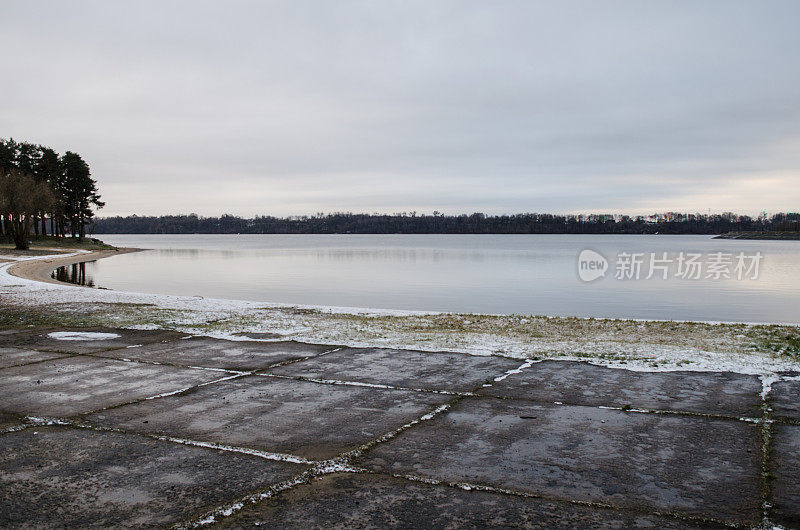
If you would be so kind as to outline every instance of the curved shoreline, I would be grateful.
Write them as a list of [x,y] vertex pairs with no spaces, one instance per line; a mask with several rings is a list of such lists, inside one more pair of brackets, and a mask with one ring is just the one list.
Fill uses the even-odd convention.
[[72,255],[65,257],[55,257],[44,259],[33,259],[19,262],[12,265],[8,268],[8,273],[24,279],[62,285],[67,285],[75,287],[82,287],[68,282],[63,282],[56,280],[51,277],[52,273],[56,268],[84,262],[94,261],[100,259],[122,254],[141,251],[145,249],[133,248],[120,248],[115,250],[98,250]]

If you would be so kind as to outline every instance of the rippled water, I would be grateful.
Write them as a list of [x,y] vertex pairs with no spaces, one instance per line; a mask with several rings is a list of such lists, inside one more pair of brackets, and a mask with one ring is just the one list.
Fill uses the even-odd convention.
[[[87,264],[84,280],[98,286],[131,291],[301,304],[394,309],[664,319],[800,323],[800,241],[747,241],[715,240],[706,236],[465,235],[103,235],[103,240],[116,245],[153,249],[145,252],[126,254]],[[615,279],[619,252],[635,253],[677,259],[680,253],[701,253],[705,262],[713,252],[762,254],[758,279],[714,279],[703,276],[696,280],[675,278],[674,262],[665,281],[659,271],[648,281],[645,262],[640,279]],[[588,284],[578,279],[578,254],[585,249],[592,249],[610,260],[606,276]]]

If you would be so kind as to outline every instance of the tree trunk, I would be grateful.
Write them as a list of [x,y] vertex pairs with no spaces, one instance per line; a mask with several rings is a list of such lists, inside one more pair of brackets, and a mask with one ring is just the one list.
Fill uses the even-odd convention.
[[29,250],[29,245],[28,238],[30,230],[30,217],[26,216],[17,216],[16,219],[12,218],[12,225],[15,248],[18,250]]

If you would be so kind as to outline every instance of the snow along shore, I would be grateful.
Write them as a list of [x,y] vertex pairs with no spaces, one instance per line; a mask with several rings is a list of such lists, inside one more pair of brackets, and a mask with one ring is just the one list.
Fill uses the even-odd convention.
[[274,333],[276,338],[259,340],[292,340],[324,344],[438,351],[446,350],[478,355],[499,355],[520,359],[545,359],[578,360],[606,366],[646,371],[690,370],[695,371],[719,370],[758,375],[773,380],[779,372],[800,371],[800,363],[794,350],[800,331],[797,326],[548,317],[520,315],[489,315],[402,311],[274,304],[246,301],[124,292],[83,287],[42,280],[42,270],[49,271],[60,265],[105,257],[115,252],[76,252],[22,257],[5,255],[0,252],[0,272],[0,307],[46,312],[60,325],[87,325],[144,329],[168,328],[195,334],[235,340],[249,340],[247,333]]

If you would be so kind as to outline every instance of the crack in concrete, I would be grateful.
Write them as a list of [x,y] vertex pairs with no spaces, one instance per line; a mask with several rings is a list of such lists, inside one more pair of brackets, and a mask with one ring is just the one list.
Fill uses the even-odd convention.
[[146,401],[183,394],[190,391],[209,385],[232,380],[240,378],[249,375],[253,375],[254,372],[242,372],[202,383],[173,391],[163,393],[146,397],[141,401]]
[[[70,356],[83,356],[103,359],[145,364],[178,368],[200,369],[203,370],[228,372],[233,373],[258,372],[279,367],[314,358],[340,350],[340,347],[317,354],[281,361],[268,365],[267,367],[249,370],[244,370],[232,368],[225,368],[209,367],[197,365],[188,365],[142,359],[106,356],[98,354],[103,352],[79,353]],[[113,351],[113,349],[103,351]]]
[[[639,513],[646,515],[652,515],[675,518],[689,522],[707,524],[712,523],[735,527],[740,526],[733,523],[712,518],[701,517],[675,512],[652,510],[647,508],[625,507],[594,501],[586,501],[545,495],[529,492],[497,487],[484,484],[461,481],[454,481],[441,480],[409,474],[389,474],[393,477],[426,484],[445,486],[466,491],[480,491],[498,494],[549,501],[601,509],[608,509],[617,511]],[[366,472],[376,475],[381,473]]]
[[398,390],[457,396],[468,396],[472,397],[478,395],[472,392],[464,392],[441,390],[416,388],[355,381],[348,381],[332,379],[323,379],[301,376],[265,373],[259,373],[258,376],[263,377],[267,377],[279,379],[300,381],[339,386],[348,386],[368,388],[383,390]]
[[[548,405],[552,404],[562,406],[578,406],[611,410],[616,410],[628,413],[668,415],[672,415],[736,421],[740,421],[750,423],[760,423],[764,421],[762,417],[752,418],[752,417],[685,411],[666,409],[635,408],[628,406],[604,405],[589,405],[579,402],[566,402],[524,397],[517,397],[477,394],[476,397],[513,401],[523,401],[533,403],[538,403]],[[772,421],[784,423],[792,423],[793,420],[778,419]],[[486,387],[492,385],[483,385]]]
[[[79,356],[81,354],[69,353],[57,353],[61,356],[58,357],[33,361],[30,361],[3,367],[0,367],[0,370],[4,370],[12,368],[16,368],[26,366],[48,362],[72,358]],[[44,353],[56,353],[58,352],[42,352],[39,350],[35,350],[31,349],[25,351],[34,351]],[[15,347],[13,348],[26,350],[22,348],[17,348]]]

